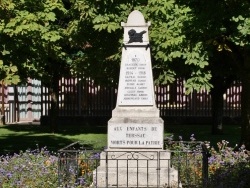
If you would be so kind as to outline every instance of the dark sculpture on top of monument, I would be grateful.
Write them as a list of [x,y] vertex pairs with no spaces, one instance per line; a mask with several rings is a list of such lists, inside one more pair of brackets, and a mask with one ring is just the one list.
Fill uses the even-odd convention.
[[128,33],[129,37],[130,41],[129,39],[128,43],[139,42],[143,42],[143,34],[147,32],[146,31],[142,31],[139,33],[138,33],[133,29],[129,30]]

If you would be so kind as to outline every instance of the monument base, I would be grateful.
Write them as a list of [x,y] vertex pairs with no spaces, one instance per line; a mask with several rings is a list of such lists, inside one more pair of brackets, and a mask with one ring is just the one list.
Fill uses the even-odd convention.
[[122,107],[116,107],[112,112],[112,117],[108,123],[108,149],[144,149],[164,149],[163,139],[164,141],[164,124],[163,120],[159,116],[159,110],[155,107],[126,107],[120,108]]
[[164,131],[164,124],[162,119],[158,117],[159,118],[112,118],[108,123],[108,149],[132,149],[136,148],[140,149],[144,148],[145,149],[163,149]]
[[93,179],[97,188],[105,187],[155,187],[181,187],[181,184],[178,185],[178,171],[171,167],[170,162],[170,152],[162,150],[150,150],[152,151],[138,149],[134,150],[124,150],[122,149],[113,151],[113,149],[102,152],[101,155],[100,166],[94,171],[94,175]]
[[170,152],[162,150],[147,151],[146,150],[135,150],[115,150],[117,151],[108,150],[101,153],[100,165],[94,172],[93,180],[94,180],[96,187],[100,188],[103,187],[165,187],[181,187],[181,184],[178,185],[178,173],[175,169],[170,166]]

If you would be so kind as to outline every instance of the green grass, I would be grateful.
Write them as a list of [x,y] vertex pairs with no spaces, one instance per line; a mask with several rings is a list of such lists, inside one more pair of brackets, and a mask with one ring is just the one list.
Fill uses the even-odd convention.
[[[24,125],[19,124],[15,125],[6,125],[0,127],[0,154],[19,152],[20,150],[33,149],[40,147],[46,147],[52,151],[56,151],[76,141],[80,141],[84,145],[92,147],[96,149],[101,149],[107,145],[107,129],[106,125],[98,126],[92,126],[88,125],[84,126],[59,126],[59,132],[54,134],[49,132],[49,127],[45,127],[37,125]],[[223,140],[229,141],[230,145],[232,147],[239,142],[240,136],[240,125],[224,125],[224,135],[211,135],[211,125],[165,125],[165,135],[174,135],[175,139],[178,139],[179,136],[183,136],[183,140],[190,140],[190,135],[194,133],[196,140],[201,141],[210,141],[212,146],[213,144],[215,147],[217,142]]]

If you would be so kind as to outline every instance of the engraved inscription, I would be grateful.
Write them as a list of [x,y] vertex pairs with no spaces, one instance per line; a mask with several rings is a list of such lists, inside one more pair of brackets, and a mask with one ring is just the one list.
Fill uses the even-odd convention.
[[110,147],[125,147],[123,148],[131,147],[129,148],[137,147],[142,148],[140,147],[153,148],[158,148],[162,147],[162,143],[163,137],[160,130],[160,126],[154,125],[141,125],[137,124],[131,125],[127,124],[129,125],[117,125],[110,127],[110,134],[111,132],[109,143],[110,141]]
[[146,63],[144,59],[139,56],[135,55],[130,57],[128,62],[126,63],[125,64],[125,85],[123,89],[125,90],[123,100],[148,100],[148,94],[146,91],[148,88],[146,82],[147,84],[146,69]]
[[121,105],[153,105],[154,95],[152,79],[152,74],[151,65],[150,63],[146,61],[146,59],[144,55],[141,51],[137,50],[134,50],[129,53],[128,54],[124,60],[121,71],[119,87],[119,97],[118,104]]

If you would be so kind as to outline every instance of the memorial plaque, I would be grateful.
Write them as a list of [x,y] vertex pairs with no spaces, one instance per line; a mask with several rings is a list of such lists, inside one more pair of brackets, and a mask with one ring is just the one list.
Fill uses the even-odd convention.
[[118,105],[133,105],[133,106],[137,105],[141,106],[142,105],[153,105],[154,100],[152,95],[153,91],[152,81],[151,83],[152,78],[151,71],[152,73],[150,62],[146,60],[143,53],[141,51],[137,50],[132,50],[127,56],[124,62],[125,62],[121,69],[120,78],[119,98]]
[[163,126],[158,124],[117,124],[113,125],[111,124],[110,123],[108,131],[109,130],[108,134],[109,136],[108,140],[108,144],[110,148],[162,148],[163,146]]

